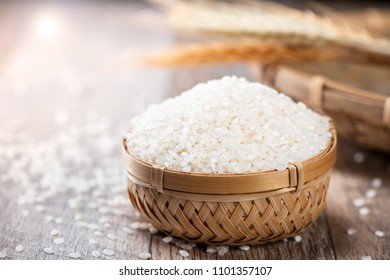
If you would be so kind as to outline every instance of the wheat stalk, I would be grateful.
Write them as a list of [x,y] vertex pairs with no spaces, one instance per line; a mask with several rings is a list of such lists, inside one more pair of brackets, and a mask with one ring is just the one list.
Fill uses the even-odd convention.
[[147,56],[143,62],[149,65],[163,67],[167,67],[187,65],[194,65],[216,63],[225,63],[248,62],[256,61],[256,62],[277,64],[284,63],[293,63],[303,61],[317,62],[334,61],[373,62],[381,64],[385,64],[390,63],[390,58],[384,61],[383,57],[363,54],[357,56],[337,47],[324,49],[319,48],[296,46],[290,46],[254,40],[248,40],[240,42],[218,42],[195,44],[186,44],[179,46]]
[[219,34],[227,34],[241,37],[243,36],[279,42],[290,45],[319,46],[338,45],[347,49],[360,49],[359,55],[364,52],[390,56],[390,41],[384,38],[374,38],[364,29],[359,29],[349,25],[338,22],[334,23],[331,18],[318,16],[312,12],[302,12],[298,10],[267,2],[256,3],[248,0],[244,3],[227,3],[216,1],[187,1],[173,0],[165,2],[155,0],[161,3],[168,13],[171,23],[176,27],[183,30],[198,31]]

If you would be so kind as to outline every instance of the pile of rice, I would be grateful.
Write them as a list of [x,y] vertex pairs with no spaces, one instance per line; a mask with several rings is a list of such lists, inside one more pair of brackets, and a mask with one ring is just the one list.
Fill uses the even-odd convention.
[[218,173],[239,173],[272,170],[283,170],[287,168],[288,163],[298,162],[310,158],[325,149],[330,138],[329,125],[328,120],[307,108],[303,103],[295,103],[288,97],[268,87],[258,83],[250,83],[246,79],[233,76],[207,82],[198,85],[176,97],[168,99],[157,105],[151,105],[145,113],[132,119],[129,131],[125,135],[128,148],[133,155],[147,162],[162,165],[168,168],[189,172]]

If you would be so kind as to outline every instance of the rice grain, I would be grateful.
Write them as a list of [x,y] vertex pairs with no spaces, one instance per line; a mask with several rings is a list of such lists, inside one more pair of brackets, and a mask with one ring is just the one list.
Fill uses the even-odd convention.
[[0,250],[0,259],[5,259],[7,256],[6,251],[2,250],[1,252]]
[[138,257],[139,259],[146,260],[151,258],[151,254],[147,252],[142,252],[144,253],[140,253]]
[[52,248],[48,247],[47,247],[43,249],[44,253],[50,255],[54,254],[54,250]]
[[96,258],[99,258],[100,256],[100,251],[96,250],[93,250],[91,253],[92,256]]
[[377,230],[374,232],[376,236],[380,238],[383,237],[385,236],[383,235],[385,235],[383,231]]
[[107,256],[111,256],[115,255],[114,251],[110,249],[104,249],[103,252],[103,254]]
[[57,238],[55,239],[54,240],[54,244],[59,245],[63,244],[64,242],[64,238]]
[[181,256],[187,258],[185,257],[189,257],[189,255],[188,251],[184,250],[179,250],[179,253]]
[[72,259],[80,259],[81,257],[80,253],[78,252],[71,252],[73,253],[69,253],[69,257]]
[[24,247],[21,245],[17,245],[15,249],[15,252],[19,253],[23,251],[24,251]]

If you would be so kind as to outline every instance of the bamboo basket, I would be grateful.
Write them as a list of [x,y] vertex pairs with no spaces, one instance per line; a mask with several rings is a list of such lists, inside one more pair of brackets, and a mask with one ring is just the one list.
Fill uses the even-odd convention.
[[336,133],[332,122],[330,120],[330,131],[332,136],[325,150],[310,159],[289,165],[287,169],[282,171],[272,171],[236,174],[208,174],[191,172],[187,173],[170,169],[157,165],[152,165],[133,156],[126,146],[125,139],[122,140],[122,151],[128,182],[128,192],[132,205],[140,212],[141,216],[159,230],[167,234],[192,242],[220,245],[225,244],[229,245],[260,244],[292,236],[303,230],[316,220],[325,206],[327,193],[332,169],[336,159],[336,148],[337,142]]
[[390,97],[366,90],[340,83],[321,75],[315,75],[286,66],[257,65],[255,71],[260,81],[288,95],[296,101],[300,101],[305,103],[318,112],[324,113],[330,116],[334,121],[339,135],[348,140],[366,148],[390,153]]

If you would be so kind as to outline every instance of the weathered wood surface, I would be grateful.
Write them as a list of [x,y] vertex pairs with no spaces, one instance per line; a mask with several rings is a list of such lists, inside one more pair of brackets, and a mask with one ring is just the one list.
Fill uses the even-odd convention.
[[[0,4],[0,121],[0,250],[7,253],[6,259],[69,259],[69,252],[79,252],[82,259],[95,259],[91,251],[109,249],[115,251],[113,256],[100,255],[99,259],[137,259],[140,252],[150,252],[153,259],[182,259],[176,246],[162,242],[163,235],[150,233],[147,229],[128,233],[132,223],[140,220],[130,206],[122,173],[122,165],[119,150],[119,140],[130,118],[144,110],[148,104],[158,102],[199,82],[229,74],[249,75],[244,66],[218,67],[169,71],[137,69],[131,66],[134,56],[137,52],[164,46],[170,43],[170,35],[161,31],[149,31],[130,25],[132,12],[144,9],[143,5],[132,2],[76,2],[51,5]],[[331,183],[326,210],[314,224],[301,234],[301,243],[291,239],[253,247],[248,252],[233,248],[223,256],[206,253],[206,246],[201,245],[191,250],[189,259],[360,259],[364,256],[370,256],[374,259],[390,259],[390,225],[389,221],[390,183],[390,155],[360,150],[362,149],[340,140],[337,163]],[[40,179],[34,177],[28,167],[14,166],[20,158],[9,154],[27,144],[30,151],[40,143],[57,150],[55,154],[43,160],[47,165],[39,169]],[[43,200],[38,194],[52,189],[42,179],[47,171],[63,174],[52,166],[58,161],[67,173],[65,178],[51,187],[56,194]],[[57,34],[40,34],[39,20],[52,17],[58,22]],[[365,199],[365,192],[371,188],[371,180],[376,177],[383,179],[383,187],[376,189],[377,196]],[[370,212],[367,216],[361,216],[353,201],[362,197]],[[56,228],[61,232],[65,244],[56,245],[50,231]],[[356,152],[364,152],[365,162],[357,163],[352,159]],[[66,145],[66,139],[75,135],[75,147]],[[55,253],[49,256],[42,251],[46,247],[54,248]],[[20,243],[26,248],[20,254],[13,249]],[[27,203],[20,198],[27,194],[35,198]],[[375,229],[383,231],[385,236],[379,239],[374,233]],[[346,234],[349,228],[357,229],[355,235]],[[97,126],[103,134],[93,134],[93,129]],[[108,233],[116,234],[117,240],[107,238]],[[95,139],[104,144],[95,146],[90,141]],[[64,156],[63,150],[73,155],[70,159]],[[62,223],[56,223],[55,218],[63,218]],[[95,239],[98,244],[90,244],[90,239]],[[81,163],[75,160],[82,153]],[[94,231],[100,231],[103,236],[97,236]],[[40,158],[31,156],[35,160]]]

